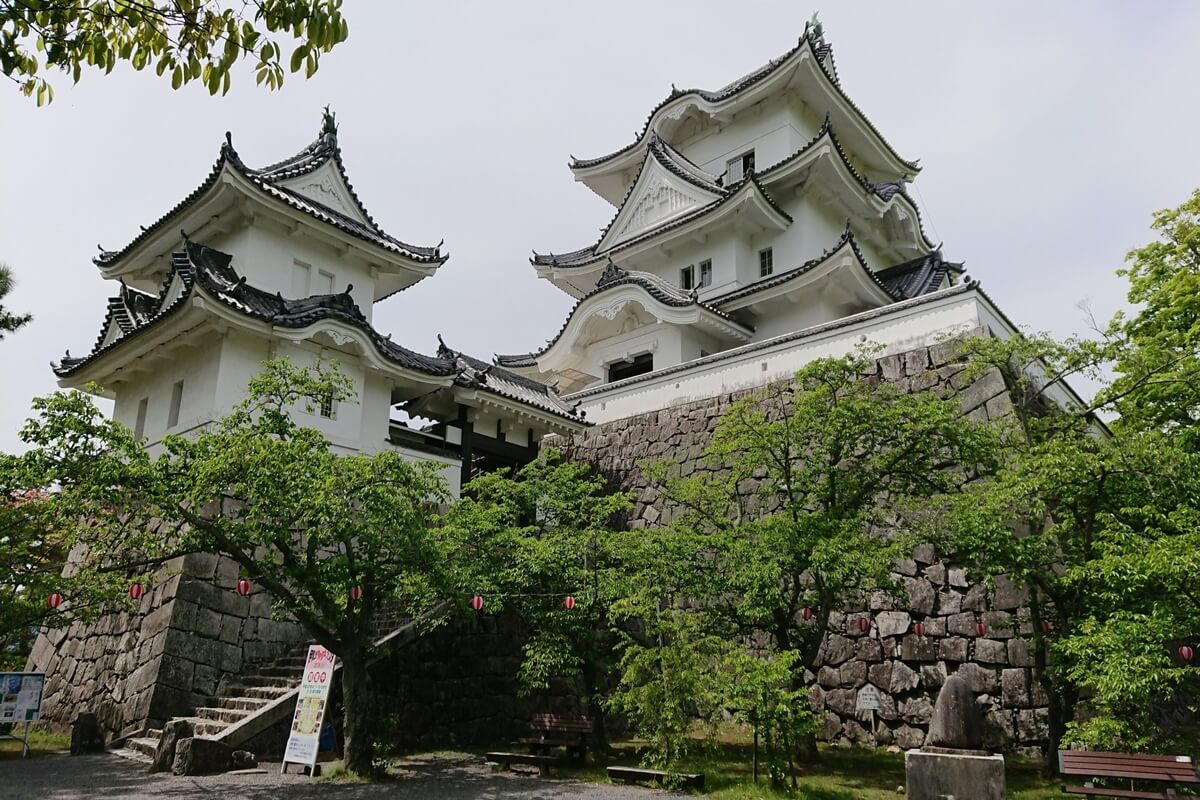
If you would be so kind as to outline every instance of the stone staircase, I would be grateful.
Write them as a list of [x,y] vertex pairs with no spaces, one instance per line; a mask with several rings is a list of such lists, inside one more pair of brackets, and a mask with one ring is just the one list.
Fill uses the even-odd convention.
[[[293,716],[298,688],[305,664],[308,645],[304,644],[294,653],[251,668],[245,675],[231,676],[218,687],[218,696],[210,698],[206,706],[195,708],[192,715],[182,718],[191,721],[195,736],[214,739],[236,749],[274,724]],[[452,606],[448,599],[436,605],[416,619],[382,614],[376,624],[376,645],[381,654],[413,642],[422,635],[425,625],[443,616]],[[114,754],[145,763],[151,761],[157,749],[162,729],[151,728],[134,737],[126,739],[122,748],[112,750]],[[340,669],[340,660],[334,670]]]
[[[208,738],[217,738],[230,727],[256,714],[275,701],[293,692],[299,684],[305,661],[306,644],[305,650],[297,654],[289,655],[255,667],[248,674],[231,678],[228,685],[223,687],[219,695],[209,699],[208,705],[194,709],[192,715],[175,719],[187,719],[192,725],[195,735]],[[155,754],[162,730],[152,727],[140,735],[125,740],[124,747],[112,752],[135,761],[149,762]]]

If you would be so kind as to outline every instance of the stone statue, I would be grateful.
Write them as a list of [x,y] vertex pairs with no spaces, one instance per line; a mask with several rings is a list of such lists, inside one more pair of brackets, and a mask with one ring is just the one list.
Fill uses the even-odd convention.
[[938,695],[926,742],[927,746],[964,750],[981,750],[983,746],[983,723],[971,691],[963,679],[955,674],[947,678]]

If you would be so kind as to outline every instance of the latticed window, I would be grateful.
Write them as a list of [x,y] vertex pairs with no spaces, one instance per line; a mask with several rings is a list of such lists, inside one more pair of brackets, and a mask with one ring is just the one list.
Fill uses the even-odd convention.
[[711,285],[712,281],[712,263],[711,259],[705,259],[699,263],[699,279],[698,288],[703,288]]
[[772,248],[768,247],[759,251],[760,277],[764,277],[772,274],[773,270],[773,253]]

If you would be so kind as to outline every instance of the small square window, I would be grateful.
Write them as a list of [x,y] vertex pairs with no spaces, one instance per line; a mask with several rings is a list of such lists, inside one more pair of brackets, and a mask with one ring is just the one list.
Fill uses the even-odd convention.
[[768,247],[759,251],[760,278],[773,274],[773,253],[772,248]]
[[179,420],[184,383],[182,380],[177,382],[173,385],[168,417],[167,428],[173,428],[178,424]]
[[710,286],[712,282],[712,264],[711,259],[705,259],[699,263],[699,280],[698,287],[702,288]]
[[683,290],[690,290],[694,288],[695,284],[695,265],[690,265],[680,270],[680,285]]
[[322,398],[319,412],[322,417],[329,419],[335,419],[336,403],[332,393],[328,393]]

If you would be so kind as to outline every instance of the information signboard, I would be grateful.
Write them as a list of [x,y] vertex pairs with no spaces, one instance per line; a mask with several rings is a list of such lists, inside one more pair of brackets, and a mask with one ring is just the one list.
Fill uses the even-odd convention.
[[[40,718],[45,677],[44,673],[10,673],[0,672],[0,725],[9,725],[13,733],[0,738],[11,738],[22,741],[23,756],[29,756],[28,740],[30,724]],[[16,735],[14,727],[23,723],[24,737]]]
[[320,731],[334,676],[335,656],[322,645],[310,645],[301,682],[298,691],[296,706],[290,733],[285,750],[283,768],[289,763],[303,764],[311,767],[315,765],[319,748]]

